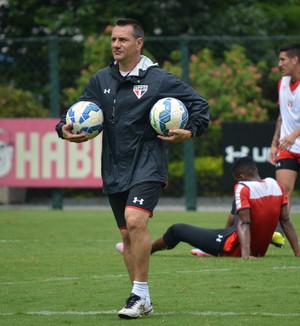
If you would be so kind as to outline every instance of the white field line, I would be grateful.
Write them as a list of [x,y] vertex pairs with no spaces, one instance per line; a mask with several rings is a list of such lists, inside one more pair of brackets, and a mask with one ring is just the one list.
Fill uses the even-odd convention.
[[[171,311],[169,312],[155,312],[155,315],[186,315],[209,316],[260,316],[283,317],[300,317],[300,313],[281,313],[259,312],[229,312],[207,311],[208,312],[202,311],[181,311],[177,312]],[[106,311],[40,311],[24,312],[20,313],[18,312],[4,313],[0,313],[0,316],[29,315],[39,315],[43,316],[56,315],[83,315],[81,316],[90,315],[116,315],[118,311],[116,310],[110,310]]]
[[0,239],[0,243],[18,243],[23,241],[20,240],[10,240]]
[[284,266],[275,266],[271,268],[273,269],[300,269],[300,265],[298,266],[288,266],[282,265]]
[[[68,276],[64,277],[55,277],[39,280],[18,281],[4,282],[0,282],[0,285],[14,285],[23,284],[36,283],[57,282],[61,282],[79,280],[82,278],[79,276],[66,277]],[[238,269],[223,268],[225,269],[216,269],[194,270],[184,270],[172,271],[172,273],[194,273],[192,274],[201,273],[210,273],[214,272],[218,273],[223,272],[231,272]],[[128,277],[128,274],[124,273],[125,274],[111,274],[99,275],[95,275],[88,277],[91,279],[113,279],[117,278]],[[273,266],[275,267],[271,267],[271,269],[300,269],[300,266]],[[162,274],[168,274],[171,272],[167,271],[161,271],[158,273],[149,273],[150,277],[157,274],[161,275]]]

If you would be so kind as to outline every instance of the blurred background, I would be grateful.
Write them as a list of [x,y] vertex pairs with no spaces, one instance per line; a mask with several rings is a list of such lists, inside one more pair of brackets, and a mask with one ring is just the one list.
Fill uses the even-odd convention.
[[[144,53],[161,66],[190,84],[210,102],[212,119],[208,131],[200,138],[187,143],[170,146],[169,187],[164,191],[163,198],[184,198],[186,209],[195,209],[197,197],[213,197],[232,196],[232,184],[228,170],[233,158],[225,158],[229,151],[235,159],[241,154],[244,147],[248,148],[247,154],[257,154],[257,162],[263,166],[263,176],[274,174],[273,168],[268,162],[266,149],[271,142],[274,124],[278,114],[277,97],[277,83],[281,75],[277,67],[278,57],[277,49],[283,44],[300,42],[300,2],[296,0],[279,1],[237,0],[184,1],[168,0],[151,1],[79,0],[26,0],[0,0],[0,118],[56,118],[77,100],[91,76],[98,70],[108,65],[112,60],[110,48],[110,32],[115,19],[121,17],[131,17],[141,22],[145,31],[145,42]],[[101,200],[103,196],[99,188],[39,188],[31,186],[13,189],[1,184],[0,203],[52,203],[53,208],[62,208],[64,199],[69,198],[80,201],[91,199]],[[242,143],[233,143],[239,139],[243,139]],[[0,120],[0,128],[4,120]]]

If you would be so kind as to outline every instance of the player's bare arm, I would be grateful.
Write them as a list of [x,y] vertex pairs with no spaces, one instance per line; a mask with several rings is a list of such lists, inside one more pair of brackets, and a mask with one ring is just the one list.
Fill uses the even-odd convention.
[[249,259],[256,258],[251,255],[251,246],[250,248],[251,243],[251,239],[250,226],[251,222],[250,213],[250,209],[246,208],[248,209],[241,209],[238,213],[239,220],[238,222],[237,229],[239,241],[241,249],[241,258],[248,259]]
[[72,124],[67,124],[62,127],[62,133],[63,139],[67,140],[71,142],[74,142],[79,143],[88,141],[88,139],[86,135],[82,134],[71,134]]
[[275,165],[276,154],[277,154],[279,143],[280,135],[280,131],[282,122],[282,118],[280,113],[279,115],[276,124],[275,130],[273,138],[271,145],[270,155],[269,156],[269,160],[272,165]]
[[190,130],[180,129],[173,129],[175,130],[170,130],[168,136],[166,136],[158,135],[158,138],[171,143],[177,143],[184,142],[190,140],[192,136],[192,132]]
[[234,219],[235,219],[233,214],[231,213],[229,213],[227,221],[225,225],[225,228],[227,228],[233,225],[234,223]]
[[284,205],[281,209],[280,219],[279,220],[282,228],[291,246],[295,256],[300,257],[300,252],[297,235],[293,225],[289,218],[288,209],[288,205]]

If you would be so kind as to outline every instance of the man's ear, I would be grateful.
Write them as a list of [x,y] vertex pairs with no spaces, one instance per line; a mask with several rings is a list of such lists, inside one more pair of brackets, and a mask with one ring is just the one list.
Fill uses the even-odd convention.
[[237,181],[246,181],[247,179],[247,175],[243,174],[236,174],[235,176],[234,174],[234,179]]
[[296,64],[300,64],[299,57],[298,56],[294,56],[292,59],[292,63],[296,65]]
[[142,38],[138,38],[136,41],[136,46],[137,50],[141,50],[143,46],[144,42]]

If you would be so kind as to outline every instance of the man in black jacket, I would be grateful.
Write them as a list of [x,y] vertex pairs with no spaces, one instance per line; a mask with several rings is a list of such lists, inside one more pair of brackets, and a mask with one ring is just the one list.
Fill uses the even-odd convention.
[[[120,318],[136,318],[153,313],[153,306],[151,302],[148,286],[148,275],[151,245],[151,241],[147,226],[148,220],[152,215],[160,196],[161,192],[167,181],[167,143],[175,143],[187,141],[193,137],[201,135],[208,127],[209,119],[209,106],[206,100],[192,88],[188,85],[182,82],[175,76],[160,68],[145,56],[141,55],[142,48],[144,43],[144,34],[142,26],[135,20],[128,18],[122,18],[117,20],[111,36],[111,49],[115,61],[107,67],[97,72],[90,80],[79,101],[90,101],[101,107],[104,117],[102,159],[103,192],[108,195],[109,201],[124,243],[124,259],[133,287],[124,307],[118,313]],[[156,134],[149,121],[149,112],[153,105],[160,99],[165,97],[173,97],[182,101],[186,106],[189,112],[189,120],[185,129],[178,129],[170,131],[168,136],[161,136]],[[64,113],[56,129],[60,137],[72,142],[79,142],[88,141],[85,135],[75,135],[71,133],[71,125],[66,125]]]

